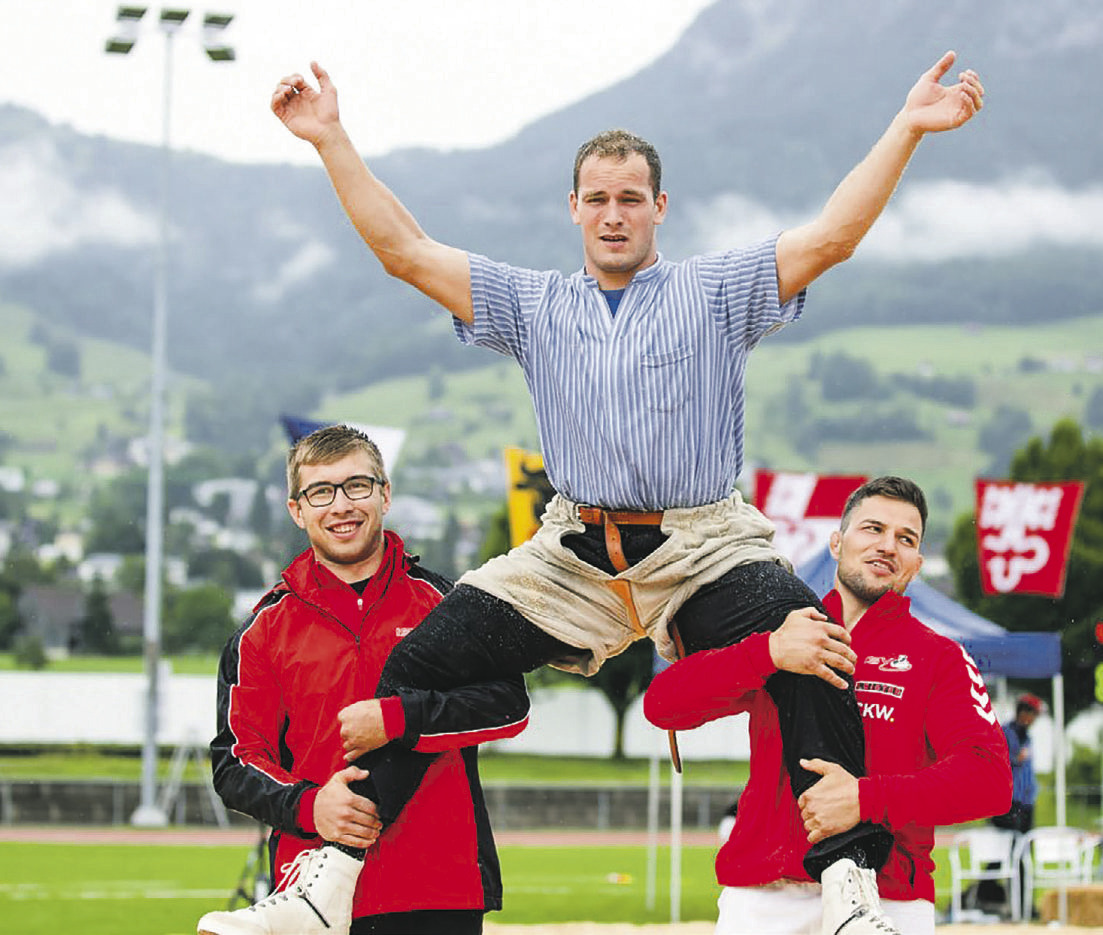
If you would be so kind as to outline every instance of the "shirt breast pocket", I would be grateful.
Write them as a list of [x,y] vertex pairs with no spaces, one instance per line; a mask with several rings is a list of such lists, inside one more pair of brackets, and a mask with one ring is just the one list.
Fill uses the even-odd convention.
[[688,344],[669,349],[644,353],[641,358],[641,391],[644,404],[651,410],[662,412],[674,412],[684,407],[690,396],[691,376],[695,356],[692,347]]

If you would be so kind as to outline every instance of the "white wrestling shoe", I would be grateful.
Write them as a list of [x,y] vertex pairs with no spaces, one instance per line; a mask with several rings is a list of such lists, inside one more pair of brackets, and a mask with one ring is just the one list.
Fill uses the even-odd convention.
[[350,856],[332,845],[301,852],[292,863],[284,867],[284,879],[280,889],[251,906],[230,912],[220,911],[208,913],[200,919],[197,928],[198,935],[334,935],[347,935],[351,923],[353,895],[363,861]]
[[876,881],[876,871],[860,868],[851,859],[840,859],[829,866],[821,875],[823,909],[822,920],[822,935],[901,935],[898,929],[882,911]]

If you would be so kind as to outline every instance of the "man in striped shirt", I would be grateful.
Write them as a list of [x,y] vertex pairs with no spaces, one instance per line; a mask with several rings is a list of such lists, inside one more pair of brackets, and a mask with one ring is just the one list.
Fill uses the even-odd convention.
[[[573,275],[513,268],[432,240],[363,162],[339,121],[336,91],[324,69],[312,63],[317,89],[296,73],[278,83],[271,108],[293,134],[315,145],[346,212],[387,273],[416,287],[453,314],[459,340],[492,348],[519,361],[532,394],[548,477],[557,492],[532,540],[462,577],[458,585],[389,658],[375,698],[353,704],[342,717],[345,757],[370,771],[362,793],[377,803],[384,825],[394,822],[425,768],[426,754],[516,733],[528,711],[499,709],[477,689],[547,663],[588,674],[638,638],[651,637],[664,657],[737,642],[753,632],[774,631],[787,619],[819,634],[823,652],[801,673],[780,673],[769,689],[778,707],[786,760],[797,797],[819,778],[799,767],[800,757],[837,762],[853,775],[863,775],[862,723],[847,682],[854,660],[845,629],[832,622],[772,544],[772,527],[734,488],[742,460],[743,378],[747,355],[762,337],[801,315],[806,287],[824,271],[849,257],[885,206],[923,135],[962,126],[982,107],[983,87],[973,71],[962,72],[956,85],[941,84],[956,56],[949,52],[919,78],[881,139],[838,187],[816,219],[754,246],[673,263],[658,254],[656,235],[669,207],[658,155],[649,143],[624,131],[606,132],[580,147],[568,209],[582,236],[584,267]],[[884,861],[892,840],[886,829],[867,823],[815,845],[807,863],[813,879],[841,858],[874,870]],[[838,930],[846,935],[895,931],[870,905]]]

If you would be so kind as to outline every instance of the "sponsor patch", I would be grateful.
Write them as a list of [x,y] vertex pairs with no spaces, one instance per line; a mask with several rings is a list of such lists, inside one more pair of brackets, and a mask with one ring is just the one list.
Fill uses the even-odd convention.
[[400,638],[404,637],[412,632],[414,628],[412,627],[395,627],[395,635]]
[[889,722],[893,722],[895,707],[890,705],[872,702],[861,702],[860,705],[862,718],[873,720],[881,720]]
[[858,681],[855,684],[855,692],[868,692],[872,693],[885,694],[898,699],[902,697],[904,693],[904,687],[884,682],[868,681]]

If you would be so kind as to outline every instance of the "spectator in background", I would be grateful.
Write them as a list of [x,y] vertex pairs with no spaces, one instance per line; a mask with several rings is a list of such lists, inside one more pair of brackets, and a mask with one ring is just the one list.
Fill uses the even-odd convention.
[[1033,749],[1029,731],[1043,708],[1043,702],[1035,695],[1027,693],[1018,698],[1015,718],[1002,726],[1007,743],[1013,782],[1011,810],[992,819],[992,825],[1024,834],[1032,829],[1034,824],[1034,807],[1037,795],[1037,783],[1033,761]]

